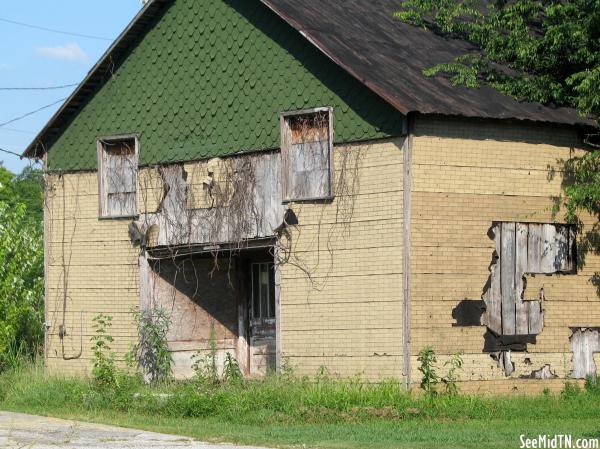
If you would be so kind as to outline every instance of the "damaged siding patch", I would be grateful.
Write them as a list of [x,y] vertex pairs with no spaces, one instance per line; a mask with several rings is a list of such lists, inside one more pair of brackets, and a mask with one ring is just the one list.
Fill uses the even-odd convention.
[[571,374],[571,378],[581,379],[596,375],[597,369],[594,359],[594,353],[600,352],[600,328],[575,328],[570,338],[571,347],[573,354],[573,370]]
[[539,294],[539,300],[525,300],[525,274],[541,274],[572,273],[575,265],[575,237],[572,229],[564,225],[528,223],[511,223],[507,222],[495,224],[492,230],[496,244],[496,253],[492,262],[489,286],[482,297],[486,307],[481,321],[495,334],[501,336],[536,335],[542,332],[544,319],[543,308],[543,290]]
[[[488,352],[508,377],[515,371],[515,365],[511,358],[511,351],[527,351],[527,344],[534,343],[544,327],[544,289],[540,289],[537,299],[529,299],[525,297],[527,282],[526,275],[544,274],[549,275],[559,273],[574,274],[576,265],[575,236],[573,228],[567,225],[530,223],[502,222],[492,224],[489,235],[495,242],[495,248],[490,266],[490,276],[485,286],[481,301],[464,299],[452,310],[458,326],[468,326],[485,325],[488,330],[485,334],[484,352]],[[538,379],[546,379],[556,377],[550,369],[550,365],[546,365],[526,377]],[[592,357],[588,353],[576,357]]]

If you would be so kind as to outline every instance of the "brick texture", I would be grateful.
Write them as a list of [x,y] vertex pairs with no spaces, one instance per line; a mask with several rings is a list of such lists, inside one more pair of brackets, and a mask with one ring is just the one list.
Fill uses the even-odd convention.
[[[540,288],[545,288],[545,327],[525,352],[512,352],[516,370],[509,378],[488,353],[483,352],[485,326],[461,326],[452,315],[454,310],[464,299],[479,300],[487,280],[495,244],[487,234],[494,221],[561,222],[563,213],[552,208],[562,191],[561,162],[579,152],[577,135],[573,129],[531,124],[428,117],[418,117],[413,144],[411,250],[410,280],[411,284],[411,379],[418,384],[418,351],[429,344],[438,352],[440,374],[444,374],[444,364],[455,352],[461,352],[465,363],[459,374],[462,391],[495,393],[530,392],[561,388],[572,369],[569,327],[600,326],[600,310],[597,293],[589,278],[600,269],[600,257],[589,253],[575,275],[528,275],[525,298],[536,299]],[[335,198],[329,202],[301,202],[289,204],[300,222],[280,244],[290,254],[281,271],[281,346],[284,358],[300,374],[315,374],[321,365],[340,375],[360,374],[369,379],[402,377],[403,225],[403,138],[335,146]],[[48,369],[77,374],[89,370],[91,318],[100,311],[114,316],[115,350],[122,355],[136,338],[130,308],[139,304],[138,249],[132,246],[127,235],[128,220],[99,220],[97,176],[92,172],[49,176],[46,213],[48,258],[47,320],[51,323],[47,344]],[[155,212],[162,196],[160,177],[155,167],[140,169],[139,211]],[[202,207],[206,202],[202,189],[202,176],[206,171],[205,162],[185,164],[193,207]],[[527,377],[547,364],[557,378],[541,382]],[[57,335],[64,315],[67,334],[63,346]],[[75,360],[63,360],[77,354],[82,348],[82,356]],[[583,217],[586,227],[592,223],[592,217]]]

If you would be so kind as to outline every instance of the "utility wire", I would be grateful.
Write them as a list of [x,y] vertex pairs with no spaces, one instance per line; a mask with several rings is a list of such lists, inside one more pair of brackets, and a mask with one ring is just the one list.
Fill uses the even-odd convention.
[[15,152],[1,148],[0,147],[0,152],[1,152],[12,155],[16,156],[21,157],[21,154],[19,154]]
[[36,134],[35,132],[28,130],[21,129],[17,128],[7,127],[2,127],[2,128],[0,131],[6,131],[19,133],[26,134]]
[[90,39],[107,41],[111,41],[114,39],[103,37],[83,34],[64,31],[35,25],[24,23],[3,18],[0,18],[0,21],[12,24],[30,28],[66,35],[73,36]]
[[78,85],[78,82],[73,84],[53,86],[35,87],[0,87],[0,91],[31,91],[48,90],[52,90],[63,89],[73,87]]
[[12,119],[2,123],[0,123],[0,127],[7,125],[27,117],[37,113],[41,111],[51,107],[66,100],[66,97],[49,104],[41,107],[33,111],[27,113],[23,115]]

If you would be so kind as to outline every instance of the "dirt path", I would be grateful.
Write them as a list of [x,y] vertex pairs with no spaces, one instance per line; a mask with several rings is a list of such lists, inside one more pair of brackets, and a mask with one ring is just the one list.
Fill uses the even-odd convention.
[[167,449],[176,448],[199,449],[262,449],[239,446],[210,444],[196,441],[190,438],[108,426],[56,419],[9,412],[0,412],[0,448],[15,449],[94,449],[99,448],[122,449]]

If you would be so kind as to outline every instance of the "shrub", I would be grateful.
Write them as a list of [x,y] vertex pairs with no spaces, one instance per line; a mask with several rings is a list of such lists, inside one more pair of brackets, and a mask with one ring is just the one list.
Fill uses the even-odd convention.
[[446,387],[446,393],[451,395],[455,395],[459,392],[456,384],[459,379],[458,371],[462,368],[463,364],[463,360],[460,353],[454,353],[449,360],[444,363],[444,367],[445,366],[449,367],[447,374],[442,380]]
[[433,348],[428,346],[424,348],[420,351],[417,359],[420,363],[418,370],[422,373],[422,377],[420,387],[428,394],[436,394],[436,387],[439,382],[439,377],[436,371],[435,365],[437,362],[437,357]]
[[215,327],[212,323],[209,341],[209,350],[208,354],[204,354],[202,350],[198,350],[192,357],[192,368],[195,373],[195,378],[197,382],[203,385],[217,385],[220,381],[219,373],[217,365],[217,352],[218,348]]
[[241,371],[238,363],[236,359],[228,352],[224,363],[223,378],[225,382],[235,383],[239,383],[243,381],[243,375]]
[[108,331],[112,324],[112,317],[104,314],[99,314],[93,317],[93,327],[95,330],[95,335],[90,338],[93,343],[92,350],[92,362],[93,366],[92,373],[95,386],[101,389],[113,387],[117,384],[117,371],[115,361],[115,355],[111,350],[111,345],[114,340]]
[[134,360],[146,380],[152,383],[166,380],[171,377],[173,359],[168,347],[168,332],[171,325],[171,317],[161,306],[156,306],[152,308],[143,310],[135,309],[133,311],[139,338],[138,342],[131,351],[130,358]]
[[592,375],[594,376],[587,376],[585,384],[585,387],[588,392],[596,394],[600,394],[600,384],[598,376]]

